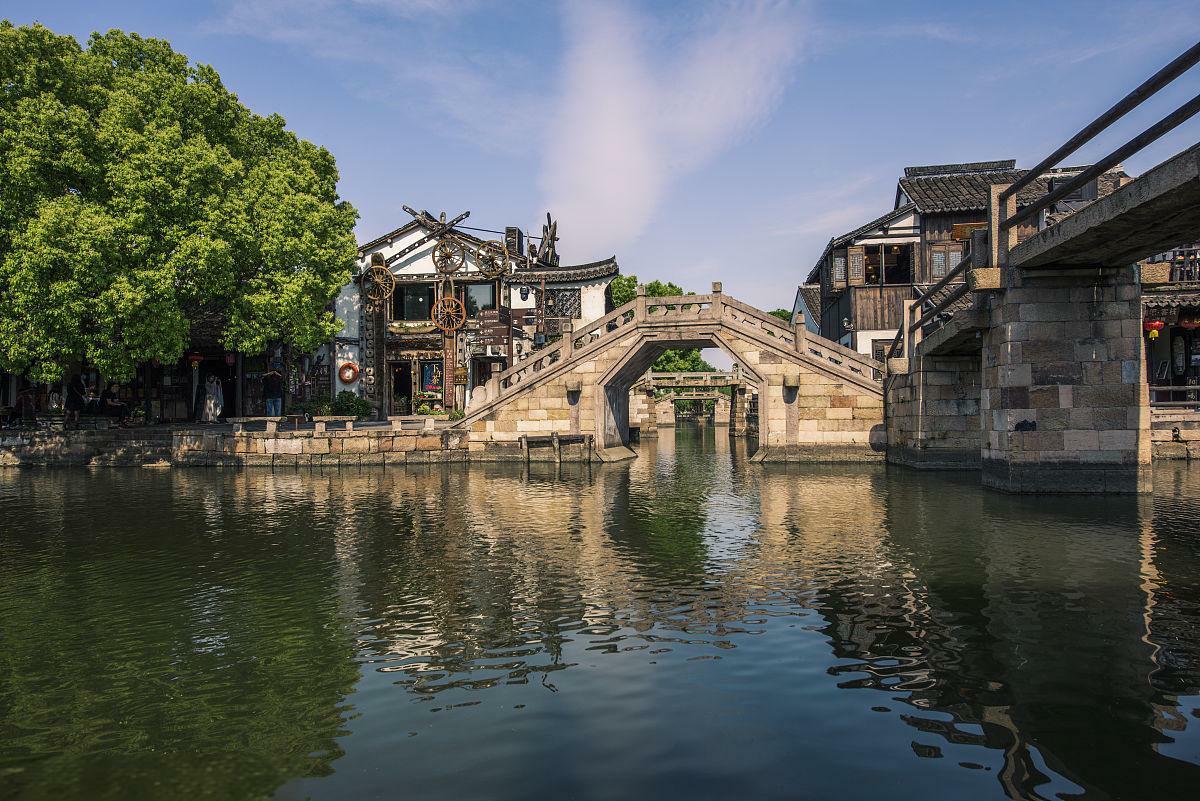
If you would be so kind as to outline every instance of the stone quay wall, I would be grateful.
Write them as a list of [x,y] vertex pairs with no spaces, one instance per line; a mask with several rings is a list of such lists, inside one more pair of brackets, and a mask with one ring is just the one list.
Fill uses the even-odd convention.
[[291,467],[425,464],[468,460],[468,432],[447,430],[399,431],[387,427],[348,431],[245,431],[236,433],[224,431],[146,429],[52,432],[6,432],[0,436],[0,466],[287,466]]
[[1177,459],[1200,460],[1200,410],[1185,408],[1153,408],[1151,423],[1152,453],[1154,459]]

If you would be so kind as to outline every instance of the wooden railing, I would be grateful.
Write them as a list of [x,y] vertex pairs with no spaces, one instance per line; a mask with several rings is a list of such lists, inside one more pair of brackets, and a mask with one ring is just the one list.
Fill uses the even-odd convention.
[[1177,248],[1149,259],[1149,263],[1170,263],[1170,283],[1195,283],[1200,282],[1200,246],[1189,246]]

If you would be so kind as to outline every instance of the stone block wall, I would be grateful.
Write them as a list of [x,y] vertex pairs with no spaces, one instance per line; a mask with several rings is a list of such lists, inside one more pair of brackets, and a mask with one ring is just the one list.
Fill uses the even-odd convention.
[[[152,429],[98,432],[64,432],[21,434],[0,438],[0,466],[271,466],[307,467],[418,464],[468,460],[469,432],[452,430],[400,432],[387,427],[361,430],[316,432],[311,430],[267,432],[242,432]],[[524,458],[519,449],[514,458]]]
[[1154,408],[1152,412],[1151,430],[1152,446],[1152,455],[1154,459],[1177,459],[1200,460],[1200,411],[1186,408]]
[[979,354],[959,356],[927,356],[914,359],[909,372],[896,374],[889,379],[886,391],[887,417],[888,462],[926,469],[970,469],[979,467],[981,458],[981,358]]
[[676,424],[676,406],[673,398],[669,395],[657,400],[654,406],[654,417],[656,426],[663,427],[674,427]]
[[1099,270],[1005,270],[1005,291],[990,302],[990,329],[984,334],[981,409],[984,437],[982,455],[984,485],[1015,492],[1142,492],[1150,490],[1151,445],[1138,283],[1133,267]]

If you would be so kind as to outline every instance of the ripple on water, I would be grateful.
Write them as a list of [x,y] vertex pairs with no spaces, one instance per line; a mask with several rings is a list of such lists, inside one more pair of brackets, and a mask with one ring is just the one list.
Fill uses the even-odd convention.
[[642,445],[642,458],[629,465],[441,468],[320,473],[181,471],[0,471],[0,796],[19,798],[390,798],[401,792],[426,798],[867,798],[1186,797],[1200,777],[1200,538],[1200,470],[1160,465],[1153,499],[1036,499],[984,493],[975,475],[925,475],[880,467],[750,466],[743,445],[682,427],[675,439]]

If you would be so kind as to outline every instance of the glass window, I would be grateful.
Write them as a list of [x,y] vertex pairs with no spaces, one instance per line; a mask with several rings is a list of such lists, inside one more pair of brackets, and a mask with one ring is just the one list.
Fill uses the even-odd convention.
[[425,321],[430,320],[434,296],[434,286],[426,284],[402,285],[397,287],[394,294],[393,318],[398,320],[411,321]]
[[947,271],[947,253],[943,250],[936,250],[931,253],[932,278],[941,278],[945,276]]
[[837,281],[844,281],[846,278],[846,260],[845,256],[834,256],[833,263],[833,273],[832,280]]
[[494,284],[473,284],[465,287],[465,304],[467,315],[471,318],[475,318],[480,311],[496,308]]

